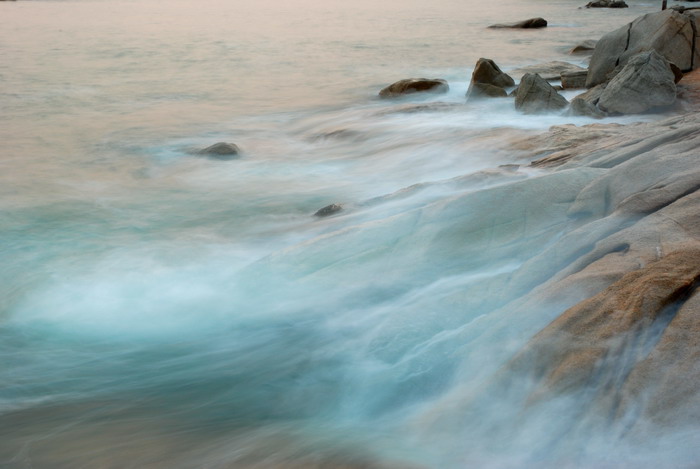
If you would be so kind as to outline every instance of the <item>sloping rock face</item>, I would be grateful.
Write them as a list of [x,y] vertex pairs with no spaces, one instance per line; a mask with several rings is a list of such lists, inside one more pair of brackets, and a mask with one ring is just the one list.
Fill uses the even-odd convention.
[[[500,336],[499,348],[519,350],[512,355],[490,347],[488,353],[472,352],[483,370],[502,359],[485,381],[467,384],[442,400],[449,412],[426,415],[428,423],[449,432],[465,427],[465,440],[486,447],[491,456],[520,447],[528,455],[536,447],[538,460],[524,462],[523,467],[560,467],[563,460],[575,467],[626,467],[642,454],[666,454],[669,467],[691,467],[699,452],[683,455],[684,437],[696,449],[700,413],[700,229],[700,116],[693,114],[648,124],[618,125],[560,126],[529,142],[539,149],[552,148],[544,159],[551,169],[539,181],[543,197],[548,197],[547,178],[564,174],[590,177],[566,205],[570,225],[562,228],[561,236],[522,264],[509,278],[504,290],[518,298],[488,313],[500,319],[502,331],[519,329],[505,337],[494,331],[465,334],[458,338],[471,341],[471,349],[486,347]],[[531,319],[547,310],[546,304],[557,311],[533,333],[521,315]]]
[[560,110],[568,105],[568,101],[562,96],[545,80],[537,74],[526,74],[522,79],[518,87],[515,98],[515,108],[527,114],[533,114],[542,113]]
[[589,68],[589,73],[586,84],[589,88],[607,81],[618,66],[624,66],[631,57],[643,51],[655,50],[669,61],[685,71],[691,70],[700,64],[700,47],[697,48],[696,17],[689,13],[680,13],[675,10],[671,9],[655,13],[648,14],[638,18],[629,24],[603,36],[596,45]]
[[653,50],[631,57],[624,67],[607,85],[601,94],[597,105],[603,112],[627,114],[641,113],[659,106],[667,106],[673,104],[676,98],[676,90],[674,74],[666,60]]
[[508,96],[504,88],[516,85],[514,81],[508,74],[503,72],[493,60],[480,58],[477,62],[473,72],[469,88],[467,92],[467,99],[485,96]]
[[449,87],[446,81],[442,79],[411,78],[398,81],[384,88],[379,93],[380,98],[391,98],[420,92],[443,93],[449,91]]
[[533,18],[517,22],[511,23],[497,24],[491,25],[487,28],[498,29],[505,28],[522,29],[541,28],[546,27],[548,23],[545,19],[539,17],[537,18]]

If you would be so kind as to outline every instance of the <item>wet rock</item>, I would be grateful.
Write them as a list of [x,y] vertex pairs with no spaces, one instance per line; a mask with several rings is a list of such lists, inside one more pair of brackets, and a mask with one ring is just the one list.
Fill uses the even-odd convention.
[[390,98],[397,97],[409,94],[424,92],[437,93],[444,93],[448,91],[449,87],[446,81],[442,79],[412,78],[398,81],[384,88],[379,93],[380,98]]
[[212,158],[223,160],[228,160],[237,158],[240,154],[240,148],[236,144],[232,143],[223,142],[219,142],[204,149],[199,151],[198,154]]
[[591,87],[609,80],[616,67],[625,65],[630,58],[643,51],[654,50],[671,62],[678,66],[682,70],[689,70],[700,64],[700,47],[695,47],[696,36],[695,31],[695,17],[690,14],[682,14],[673,10],[665,10],[660,12],[648,14],[638,18],[627,25],[603,36],[596,45],[591,61],[586,86]]
[[544,63],[536,64],[512,70],[510,73],[514,76],[522,76],[527,73],[535,73],[539,75],[547,81],[559,80],[562,73],[587,71],[586,69],[572,63],[561,61],[552,61]]
[[595,48],[597,41],[595,40],[585,40],[573,47],[569,52],[571,54],[578,54],[591,53]]
[[337,213],[343,210],[343,204],[330,204],[320,209],[314,213],[314,216],[319,217],[326,217]]
[[683,73],[678,66],[673,63],[669,62],[669,65],[674,75],[674,81],[676,84],[682,79],[684,75]]
[[585,88],[586,81],[587,75],[587,70],[581,70],[583,71],[563,72],[561,74],[561,81],[563,89],[570,89]]
[[601,84],[579,95],[572,99],[570,109],[570,115],[584,116],[596,118],[601,118],[607,116],[607,113],[599,109],[597,105],[606,85],[605,84]]
[[585,5],[586,8],[628,8],[628,5],[622,0],[595,0]]
[[676,88],[674,80],[674,75],[667,60],[653,50],[642,53],[630,58],[622,70],[607,84],[598,101],[598,108],[606,112],[612,113],[631,114],[641,113],[660,106],[667,106],[673,104],[676,98]]
[[542,28],[547,26],[547,22],[544,18],[537,17],[513,23],[497,24],[491,25],[487,28],[497,29],[506,28],[523,29]]
[[494,61],[490,59],[480,58],[477,62],[473,72],[469,88],[467,92],[467,99],[471,98],[487,96],[494,97],[504,97],[508,95],[504,89],[515,85],[514,79],[502,71]]
[[522,79],[519,85],[515,98],[515,108],[527,114],[532,114],[543,113],[560,110],[568,105],[568,101],[562,96],[545,80],[537,74],[533,74],[527,73]]

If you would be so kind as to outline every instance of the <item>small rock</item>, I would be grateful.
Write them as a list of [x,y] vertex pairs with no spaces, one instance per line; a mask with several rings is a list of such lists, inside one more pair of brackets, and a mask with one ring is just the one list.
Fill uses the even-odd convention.
[[390,98],[420,92],[443,93],[448,91],[449,87],[446,81],[442,79],[411,78],[398,81],[384,88],[379,93],[380,98]]
[[628,5],[622,0],[595,0],[585,5],[586,8],[628,8]]
[[569,52],[571,54],[579,54],[591,52],[594,50],[597,42],[596,40],[585,40],[573,47]]
[[219,142],[204,149],[198,152],[198,154],[218,159],[225,160],[233,159],[240,156],[240,148],[236,144],[224,142]]
[[494,61],[490,59],[480,58],[477,62],[473,72],[469,88],[467,92],[467,98],[484,96],[495,97],[505,97],[507,94],[504,88],[516,85],[514,80],[507,74],[502,71]]
[[340,204],[331,204],[324,207],[315,212],[313,216],[320,217],[326,217],[334,214],[340,212],[344,207]]
[[488,26],[488,28],[497,29],[505,28],[524,29],[542,28],[547,26],[547,21],[544,19],[539,17],[525,20],[514,23],[500,24],[496,24]]
[[568,105],[568,101],[562,96],[545,80],[537,74],[527,73],[522,79],[519,85],[515,98],[515,108],[527,114],[534,114],[560,110]]

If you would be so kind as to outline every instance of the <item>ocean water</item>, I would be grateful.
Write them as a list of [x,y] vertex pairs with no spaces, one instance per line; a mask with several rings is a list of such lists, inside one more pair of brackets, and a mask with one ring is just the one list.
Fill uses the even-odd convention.
[[[508,222],[511,191],[543,173],[523,167],[516,171],[498,166],[528,162],[510,143],[562,123],[589,124],[590,120],[559,115],[521,116],[507,99],[464,104],[472,67],[480,56],[494,59],[504,70],[554,59],[585,65],[586,58],[566,53],[581,40],[595,38],[659,7],[656,2],[634,1],[625,10],[585,10],[572,0],[507,0],[492,5],[473,0],[398,1],[228,0],[0,1],[0,446],[0,462],[11,468],[371,467],[375,464],[433,468],[492,467],[616,467],[641,463],[633,452],[612,451],[613,442],[582,438],[562,445],[552,441],[561,421],[570,422],[571,403],[502,434],[515,410],[495,397],[489,409],[466,423],[448,419],[461,411],[458,395],[466,395],[570,303],[542,305],[509,326],[502,325],[510,303],[524,293],[504,288],[526,263],[567,230],[566,210],[530,200],[539,236],[529,237]],[[377,91],[399,78],[442,77],[450,82],[450,93],[379,101]],[[235,141],[243,150],[238,160],[218,162],[193,153],[218,141]],[[488,30],[485,25],[543,15],[550,27],[540,30]],[[313,217],[315,210],[332,203],[342,203],[345,210],[330,218]],[[488,235],[467,227],[491,225]],[[586,183],[561,179],[562,187]]]

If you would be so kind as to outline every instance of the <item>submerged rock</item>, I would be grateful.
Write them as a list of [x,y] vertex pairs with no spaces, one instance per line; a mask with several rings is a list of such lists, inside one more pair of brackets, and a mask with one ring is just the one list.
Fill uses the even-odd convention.
[[343,204],[330,204],[320,209],[314,213],[314,216],[319,217],[326,217],[337,213],[343,210]]
[[237,158],[240,154],[240,148],[236,144],[232,143],[223,142],[219,142],[204,149],[199,151],[198,154],[209,157],[222,160],[228,160]]
[[667,106],[673,104],[676,98],[676,88],[674,80],[674,75],[667,60],[653,50],[636,55],[629,60],[624,67],[607,85],[600,96],[598,103],[598,107],[605,112],[627,114],[641,113],[659,106]]
[[537,17],[513,23],[497,24],[491,25],[487,27],[490,28],[495,29],[506,28],[523,29],[542,28],[547,26],[547,21],[541,17]]
[[498,97],[503,97],[507,96],[506,87],[510,87],[515,85],[514,79],[502,71],[494,61],[490,59],[480,58],[476,64],[472,76],[469,88],[467,92],[467,98],[481,97],[485,96]]
[[439,93],[444,93],[450,90],[447,81],[442,79],[412,78],[398,81],[384,88],[379,93],[380,98],[390,98],[410,94],[422,92]]
[[515,98],[515,105],[516,109],[528,114],[532,114],[543,113],[562,109],[568,105],[568,101],[562,96],[545,80],[537,74],[533,74],[527,73],[522,79],[519,85]]
[[696,67],[700,64],[700,47],[696,47],[696,31],[695,17],[691,14],[682,14],[674,10],[666,10],[656,13],[651,13],[638,18],[627,25],[603,36],[596,45],[591,61],[586,86],[591,87],[609,80],[616,67],[625,65],[630,58],[643,51],[655,50],[667,60],[686,71]]

